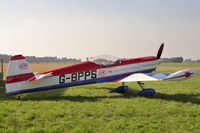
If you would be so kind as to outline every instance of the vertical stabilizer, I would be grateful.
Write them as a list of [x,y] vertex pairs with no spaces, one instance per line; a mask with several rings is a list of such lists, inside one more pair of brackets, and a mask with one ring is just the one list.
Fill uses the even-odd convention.
[[34,77],[34,75],[31,70],[24,56],[20,55],[15,55],[17,56],[12,56],[10,59],[9,63],[8,68],[6,79],[6,92],[9,96],[9,93],[16,92],[14,91],[19,91],[21,89],[21,85],[25,82],[29,80]]

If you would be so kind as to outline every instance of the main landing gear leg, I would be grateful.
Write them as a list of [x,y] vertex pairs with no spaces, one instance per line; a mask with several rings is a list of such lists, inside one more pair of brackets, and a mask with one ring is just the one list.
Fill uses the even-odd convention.
[[145,89],[144,87],[144,83],[143,83],[139,81],[137,82],[142,89],[142,91],[140,91],[134,94],[133,96],[153,96],[155,94],[155,90],[153,88],[149,88]]
[[17,98],[19,101],[21,99],[20,95],[18,95]]
[[126,87],[124,82],[122,82],[122,86],[120,86],[110,91],[109,93],[115,93],[113,92],[120,93],[126,93],[124,92],[128,91],[128,87],[127,85]]

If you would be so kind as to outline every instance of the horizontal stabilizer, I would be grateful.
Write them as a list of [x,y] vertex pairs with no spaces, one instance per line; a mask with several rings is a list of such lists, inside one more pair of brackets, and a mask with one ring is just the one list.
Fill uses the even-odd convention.
[[36,74],[34,78],[29,81],[29,82],[36,81],[46,78],[52,76],[52,72],[45,74]]

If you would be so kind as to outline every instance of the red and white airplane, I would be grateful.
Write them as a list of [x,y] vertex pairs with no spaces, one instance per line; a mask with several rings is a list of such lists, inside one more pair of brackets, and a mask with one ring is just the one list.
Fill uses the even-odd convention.
[[152,56],[130,59],[118,60],[108,65],[102,65],[89,61],[84,62],[70,66],[49,71],[41,73],[35,74],[32,72],[24,56],[20,55],[12,56],[9,62],[9,65],[7,73],[6,82],[6,95],[12,95],[30,92],[40,91],[54,89],[82,85],[97,83],[110,82],[122,82],[122,86],[120,86],[110,91],[111,92],[118,92],[122,93],[127,91],[128,87],[123,85],[126,82],[130,82],[137,81],[143,90],[133,95],[136,96],[150,96],[155,93],[155,89],[144,89],[142,81],[179,81],[184,80],[190,78],[195,75],[195,71],[190,69],[176,72],[172,73],[150,73],[155,71],[161,61],[160,58],[165,44],[162,44],[159,49],[156,57]]

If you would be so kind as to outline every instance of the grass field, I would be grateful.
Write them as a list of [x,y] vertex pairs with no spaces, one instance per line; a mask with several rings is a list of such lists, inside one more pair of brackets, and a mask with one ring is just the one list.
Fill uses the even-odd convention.
[[47,132],[88,133],[121,133],[146,132],[150,133],[161,132],[179,133],[190,132],[199,133],[200,129],[200,71],[199,66],[195,64],[163,64],[158,70],[157,72],[172,72],[176,70],[179,65],[183,68],[195,67],[197,71],[197,75],[192,79],[180,82],[146,82],[145,87],[156,89],[157,93],[151,97],[131,97],[132,94],[140,90],[139,86],[135,83],[127,83],[129,90],[126,94],[110,94],[108,91],[120,85],[119,83],[109,83],[88,85],[48,91],[29,93],[21,95],[21,100],[17,100],[17,96],[11,96],[9,97],[5,96],[4,87],[4,83],[1,81],[0,94],[0,132],[9,132],[7,133],[16,132]]

